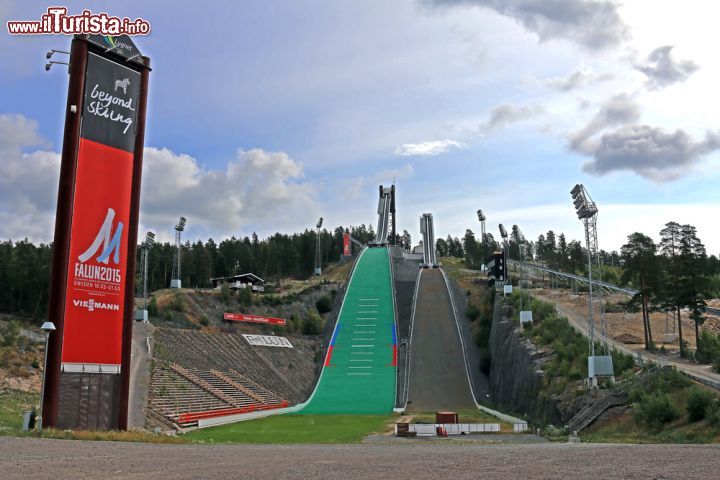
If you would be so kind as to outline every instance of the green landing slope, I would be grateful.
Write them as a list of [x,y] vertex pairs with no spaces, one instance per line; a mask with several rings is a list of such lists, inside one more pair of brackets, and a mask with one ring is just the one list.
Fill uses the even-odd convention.
[[387,248],[366,248],[360,257],[353,273],[326,357],[324,367],[317,387],[308,404],[300,413],[305,414],[380,414],[391,413],[395,402],[397,350],[396,343],[395,317],[390,267]]

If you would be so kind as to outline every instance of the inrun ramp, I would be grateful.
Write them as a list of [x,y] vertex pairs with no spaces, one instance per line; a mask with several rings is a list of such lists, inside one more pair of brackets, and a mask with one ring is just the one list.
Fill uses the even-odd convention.
[[408,400],[407,411],[428,412],[443,410],[456,410],[466,408],[476,408],[468,378],[460,338],[447,286],[441,269],[423,269],[418,283],[410,349]]
[[366,248],[357,261],[326,356],[319,383],[305,408],[298,413],[305,414],[377,414],[392,413],[395,401],[397,358],[395,316],[388,248]]

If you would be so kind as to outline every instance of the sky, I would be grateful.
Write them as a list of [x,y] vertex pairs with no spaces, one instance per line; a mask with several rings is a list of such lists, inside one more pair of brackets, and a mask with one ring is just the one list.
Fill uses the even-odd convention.
[[[189,218],[185,237],[190,240],[300,231],[313,226],[321,215],[327,227],[377,223],[377,185],[396,183],[398,228],[408,230],[417,243],[421,213],[433,213],[436,236],[463,236],[468,227],[478,234],[477,209],[485,211],[488,231],[498,237],[498,223],[517,224],[529,240],[551,229],[575,240],[584,236],[568,191],[581,182],[597,204],[599,246],[605,250],[619,249],[631,232],[640,231],[657,239],[661,227],[670,220],[695,225],[710,254],[720,253],[720,188],[720,130],[717,119],[720,61],[715,50],[720,33],[715,25],[720,6],[708,1],[435,0],[215,1],[66,2],[70,14],[88,10],[150,21],[152,33],[134,41],[152,61],[141,199],[140,236],[149,228],[168,241],[179,215]],[[0,0],[0,237],[45,242],[52,240],[68,75],[62,67],[44,71],[48,49],[69,49],[69,36],[9,36],[5,21],[39,19],[49,3]]]

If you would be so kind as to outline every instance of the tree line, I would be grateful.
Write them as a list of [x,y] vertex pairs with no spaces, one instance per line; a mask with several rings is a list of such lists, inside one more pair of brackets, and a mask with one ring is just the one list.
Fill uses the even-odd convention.
[[[306,279],[314,273],[317,235],[315,230],[306,230],[300,233],[288,234],[277,233],[262,240],[255,234],[239,238],[233,237],[217,242],[211,238],[206,241],[185,242],[181,250],[181,278],[182,286],[204,288],[211,286],[210,278],[228,276],[240,273],[253,273],[266,280],[272,281],[287,278]],[[52,245],[41,243],[36,245],[25,239],[15,242],[10,240],[0,241],[0,312],[35,318],[47,317],[47,307]],[[345,227],[339,226],[333,230],[321,229],[320,234],[320,258],[323,266],[336,262],[343,252],[343,234],[347,231],[359,242],[366,244],[376,236],[371,225]],[[167,243],[157,243],[150,249],[148,257],[148,291],[169,287],[172,272],[173,258],[178,254],[174,244]],[[140,264],[136,270],[136,285],[140,283]],[[141,258],[138,250],[137,259],[138,265]]]
[[[667,223],[659,233],[660,241],[657,245],[651,237],[639,232],[631,233],[619,252],[600,250],[599,255],[602,268],[594,273],[610,283],[631,287],[639,292],[623,308],[643,312],[643,318],[646,348],[652,349],[654,344],[649,318],[651,311],[672,311],[678,322],[678,331],[681,342],[681,355],[687,355],[686,342],[682,340],[681,310],[687,308],[694,323],[698,354],[708,356],[716,355],[720,358],[720,341],[716,341],[711,335],[701,335],[700,328],[705,320],[706,300],[720,296],[720,261],[717,256],[708,254],[694,226],[671,221]],[[568,241],[563,233],[557,234],[552,230],[540,235],[535,242],[527,240],[523,243],[521,234],[515,225],[508,237],[508,254],[511,259],[520,260],[521,244],[524,244],[526,261],[533,261],[555,270],[587,276],[587,249],[577,240]],[[477,240],[473,231],[468,228],[462,242],[466,267],[479,269],[493,252],[502,250],[502,246],[489,232],[484,239]],[[717,354],[708,355],[711,343],[713,350],[718,350]]]

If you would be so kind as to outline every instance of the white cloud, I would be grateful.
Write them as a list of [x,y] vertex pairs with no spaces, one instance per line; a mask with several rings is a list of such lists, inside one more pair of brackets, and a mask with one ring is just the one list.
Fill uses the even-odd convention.
[[187,155],[177,154],[168,149],[145,148],[143,187],[141,202],[141,221],[146,227],[171,225],[179,215],[187,216],[189,225],[203,232],[217,236],[247,234],[239,229],[250,227],[259,231],[293,229],[307,223],[306,218],[314,217],[317,210],[312,185],[303,179],[303,166],[283,152],[267,152],[261,149],[238,150],[236,159],[227,163],[224,170],[210,170],[201,168],[196,159]]
[[459,149],[466,148],[466,145],[458,141],[447,139],[442,140],[428,141],[424,141],[417,143],[402,144],[395,149],[394,154],[401,156],[432,156],[447,152],[449,150],[455,148]]
[[60,161],[58,153],[38,150],[26,154],[26,150],[48,145],[37,132],[37,123],[21,115],[0,115],[0,238],[21,239],[26,237],[48,242],[52,237]]
[[[267,152],[261,149],[238,150],[236,158],[226,164],[223,170],[203,169],[195,158],[166,149],[149,148],[145,149],[141,198],[141,225],[161,233],[174,224],[180,215],[188,217],[190,231],[200,232],[202,236],[218,236],[248,234],[239,229],[250,228],[263,232],[282,230],[294,230],[308,223],[308,219],[315,217],[318,210],[315,199],[314,186],[303,178],[303,166],[283,152]],[[24,152],[46,144],[37,131],[37,123],[20,115],[0,115],[0,232],[0,238],[20,239],[26,237],[34,241],[52,241],[60,161],[59,153],[39,150]]]

